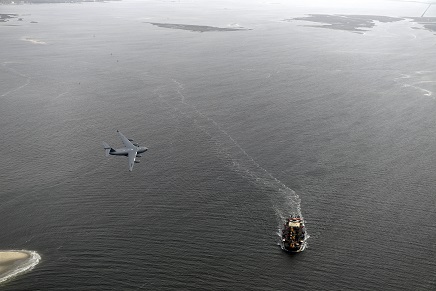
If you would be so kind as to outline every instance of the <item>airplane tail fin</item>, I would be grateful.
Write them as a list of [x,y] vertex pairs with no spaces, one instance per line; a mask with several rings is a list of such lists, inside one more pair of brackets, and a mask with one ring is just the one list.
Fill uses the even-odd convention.
[[106,142],[104,142],[102,143],[105,150],[105,156],[108,157],[110,152],[113,151],[113,147],[112,149]]

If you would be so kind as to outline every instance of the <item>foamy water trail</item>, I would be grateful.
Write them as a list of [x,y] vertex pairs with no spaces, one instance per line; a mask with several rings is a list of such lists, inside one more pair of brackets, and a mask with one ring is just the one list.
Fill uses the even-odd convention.
[[18,265],[16,268],[6,273],[2,276],[0,278],[0,283],[4,282],[17,276],[23,273],[27,272],[31,270],[39,263],[41,259],[40,255],[36,252],[35,251],[21,250],[11,250],[11,252],[23,252],[29,254],[30,257],[23,263]]
[[412,74],[400,74],[400,77],[393,79],[398,83],[400,83],[403,88],[412,88],[421,92],[425,96],[435,98],[433,95],[434,89],[433,89],[436,83],[434,80],[434,71],[417,71]]
[[185,85],[173,78],[171,83],[156,90],[156,93],[160,99],[170,106],[176,111],[194,121],[195,125],[207,135],[215,145],[222,158],[228,162],[230,168],[238,173],[250,181],[259,185],[265,188],[265,192],[268,196],[275,212],[279,225],[281,225],[284,219],[292,214],[301,216],[300,199],[296,192],[283,183],[255,161],[253,157],[249,155],[231,135],[219,125],[216,121],[199,110],[193,105],[188,103],[186,97],[183,92]]

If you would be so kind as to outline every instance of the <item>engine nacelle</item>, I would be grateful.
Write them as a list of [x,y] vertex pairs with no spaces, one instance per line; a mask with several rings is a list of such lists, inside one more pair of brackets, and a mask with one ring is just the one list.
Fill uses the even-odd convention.
[[135,160],[135,163],[140,163],[140,161],[139,160]]
[[142,155],[138,154],[135,156],[139,158],[140,157],[142,157]]

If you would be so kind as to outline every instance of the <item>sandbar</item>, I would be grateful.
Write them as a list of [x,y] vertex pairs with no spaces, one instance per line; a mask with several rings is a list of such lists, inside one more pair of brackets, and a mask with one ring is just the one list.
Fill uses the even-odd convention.
[[41,260],[39,254],[33,251],[19,250],[12,250],[10,251],[0,251],[0,282],[3,282],[17,275],[30,270]]
[[[409,17],[409,19],[411,19],[415,22],[423,26],[423,29],[425,29],[432,32],[436,32],[436,17]],[[419,29],[418,27],[417,29]]]
[[16,14],[0,14],[0,22],[7,22],[9,19],[16,18],[19,16]]

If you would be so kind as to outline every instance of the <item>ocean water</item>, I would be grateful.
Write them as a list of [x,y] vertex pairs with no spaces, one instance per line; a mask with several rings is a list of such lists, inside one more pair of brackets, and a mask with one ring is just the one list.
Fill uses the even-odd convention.
[[[350,5],[345,2],[309,1],[272,2],[192,1],[149,1],[70,4],[1,5],[0,13],[17,13],[22,19],[0,23],[1,46],[0,59],[0,220],[0,249],[26,249],[38,252],[42,260],[32,271],[3,283],[1,290],[307,290],[436,290],[436,212],[435,177],[436,165],[436,77],[436,34],[407,19],[398,22],[380,23],[363,34],[308,26],[314,23],[283,20],[310,14],[359,14],[401,17],[418,17],[429,5],[415,2],[375,1]],[[310,236],[306,252],[291,256],[280,249],[278,232],[283,218],[292,213],[302,213]],[[121,146],[116,129],[150,149],[130,173],[124,157],[105,158],[101,142],[105,141],[114,147]],[[238,31],[193,31],[153,26],[149,22],[250,29]],[[431,7],[425,16],[436,16],[435,7]]]

